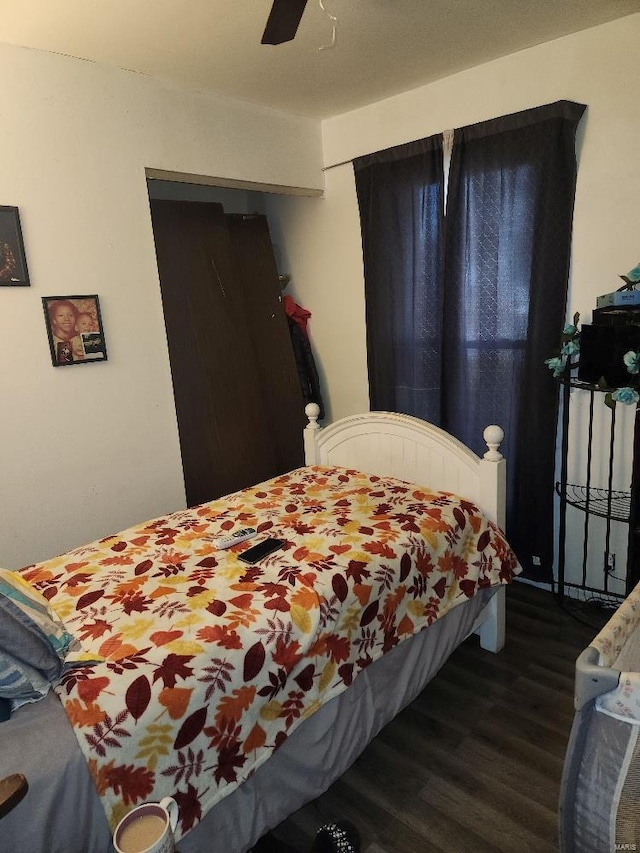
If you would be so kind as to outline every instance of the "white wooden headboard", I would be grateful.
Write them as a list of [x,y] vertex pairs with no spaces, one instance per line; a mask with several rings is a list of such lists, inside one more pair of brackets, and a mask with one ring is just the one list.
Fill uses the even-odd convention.
[[452,492],[475,503],[504,530],[505,520],[505,461],[498,449],[504,435],[501,428],[495,425],[485,428],[484,437],[489,449],[482,459],[445,431],[415,417],[389,412],[371,412],[347,417],[321,428],[317,422],[319,408],[313,402],[304,409],[310,422],[305,429],[305,459],[307,465],[342,466],[382,476],[392,476],[436,490]]

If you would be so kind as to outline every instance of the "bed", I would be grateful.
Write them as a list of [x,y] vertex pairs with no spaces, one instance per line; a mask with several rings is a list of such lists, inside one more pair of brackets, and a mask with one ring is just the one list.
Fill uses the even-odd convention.
[[[184,853],[218,850],[244,853],[266,832],[323,791],[348,768],[375,734],[423,689],[454,649],[475,630],[483,647],[497,653],[504,643],[504,588],[521,570],[500,529],[504,523],[505,463],[499,451],[503,430],[492,425],[484,431],[488,448],[482,460],[439,428],[408,416],[378,412],[349,417],[320,429],[316,404],[308,404],[304,467],[228,497],[143,524],[18,572],[21,580],[40,592],[77,647],[44,699],[21,706],[0,727],[0,777],[21,771],[29,779],[29,793],[0,825],[3,849],[73,853],[103,853],[110,849],[111,826],[136,803],[173,795],[180,805],[179,850]],[[253,567],[236,559],[255,540],[270,535],[284,539],[284,548]],[[257,526],[260,536],[220,553],[211,538],[245,526]]]
[[560,853],[591,853],[595,851],[640,850],[640,743],[637,738],[640,733],[640,586],[636,586],[576,661],[575,692],[575,717],[565,758],[560,801]]

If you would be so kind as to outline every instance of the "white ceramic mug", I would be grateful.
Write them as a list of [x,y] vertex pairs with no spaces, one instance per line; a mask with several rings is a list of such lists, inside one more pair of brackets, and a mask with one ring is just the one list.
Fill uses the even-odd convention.
[[172,797],[165,797],[158,803],[148,803],[138,806],[130,811],[118,824],[113,835],[113,842],[116,853],[175,853],[175,845],[174,832],[178,818],[178,805]]

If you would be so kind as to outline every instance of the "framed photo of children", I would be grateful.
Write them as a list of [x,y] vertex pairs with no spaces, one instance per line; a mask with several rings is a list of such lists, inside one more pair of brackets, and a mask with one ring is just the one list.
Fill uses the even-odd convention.
[[94,295],[42,297],[43,305],[49,340],[53,366],[64,366],[102,361],[107,361],[107,352],[103,329],[98,296]]
[[19,216],[18,207],[8,206],[0,206],[0,286],[30,286]]

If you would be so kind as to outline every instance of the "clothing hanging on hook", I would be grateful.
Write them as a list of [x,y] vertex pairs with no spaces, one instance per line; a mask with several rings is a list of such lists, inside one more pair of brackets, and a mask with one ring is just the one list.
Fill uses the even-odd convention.
[[310,343],[307,326],[311,313],[296,303],[292,296],[284,295],[283,303],[288,322],[290,335],[305,405],[310,402],[316,403],[320,410],[319,419],[323,419],[325,414],[318,373]]
[[297,304],[291,296],[285,295],[283,298],[283,304],[287,317],[295,321],[306,335],[308,336],[307,325],[308,320],[311,316],[311,313]]

